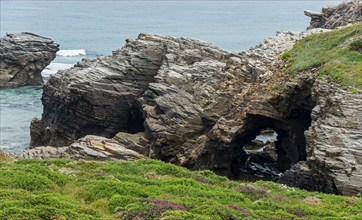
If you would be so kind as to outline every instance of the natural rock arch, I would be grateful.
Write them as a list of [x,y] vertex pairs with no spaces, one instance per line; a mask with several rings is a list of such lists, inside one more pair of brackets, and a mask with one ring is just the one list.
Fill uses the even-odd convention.
[[[311,89],[313,86],[313,78],[300,79],[298,84],[294,83],[284,87],[288,90],[281,89],[276,95],[264,96],[265,90],[261,87],[252,92],[249,98],[245,97],[245,102],[241,103],[215,124],[209,133],[204,148],[195,163],[196,169],[201,168],[211,169],[220,174],[228,176],[235,179],[248,178],[254,175],[244,175],[248,173],[247,163],[250,161],[250,155],[242,148],[247,144],[254,140],[260,133],[260,131],[267,128],[271,129],[277,133],[277,141],[274,142],[277,155],[277,161],[259,161],[263,164],[267,164],[273,170],[283,173],[289,169],[298,162],[306,160],[306,142],[304,132],[311,126],[311,112],[315,105],[315,101],[312,98]],[[278,179],[269,177],[265,179]]]
[[276,152],[279,158],[272,164],[273,167],[281,172],[288,170],[291,166],[299,161],[306,159],[306,154],[304,132],[310,125],[310,117],[306,116],[306,118],[279,119],[271,118],[260,115],[249,115],[246,120],[245,126],[246,126],[245,132],[238,135],[230,145],[235,149],[231,151],[237,152],[230,165],[230,175],[234,178],[239,178],[242,176],[239,169],[244,166],[249,156],[243,148],[245,145],[255,139],[262,129],[269,128],[277,133],[277,140],[275,143]]

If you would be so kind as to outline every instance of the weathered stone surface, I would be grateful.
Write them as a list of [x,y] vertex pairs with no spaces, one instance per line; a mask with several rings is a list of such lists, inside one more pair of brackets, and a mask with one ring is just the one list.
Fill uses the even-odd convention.
[[128,149],[135,151],[143,155],[149,156],[149,149],[150,145],[149,141],[145,135],[145,133],[144,132],[140,132],[135,134],[132,134],[124,132],[120,132],[116,134],[113,139],[114,139],[125,146],[127,146]]
[[[48,159],[61,158],[84,159],[89,159],[118,160],[133,160],[143,158],[147,156],[140,153],[129,148],[128,145],[125,145],[119,142],[115,139],[110,139],[97,136],[89,135],[79,139],[73,143],[69,146],[60,147],[46,146],[41,146],[25,150],[15,157],[19,159],[24,158],[33,158]],[[133,143],[134,146],[138,143],[138,139],[142,138],[142,134],[138,134],[137,136],[133,137],[129,133],[128,138],[129,138],[128,143]]]
[[[298,34],[290,33],[279,33],[276,38],[267,40],[251,50],[241,53],[249,68],[250,75],[255,74],[254,80],[240,85],[243,90],[235,95],[234,106],[219,118],[210,129],[202,144],[198,145],[189,157],[188,165],[192,167],[198,167],[212,169],[224,174],[237,178],[247,169],[249,157],[242,148],[251,141],[265,128],[270,128],[277,132],[278,140],[275,144],[279,155],[276,162],[265,164],[270,167],[270,165],[282,172],[288,169],[292,164],[305,159],[305,145],[304,132],[310,124],[310,113],[314,105],[311,99],[311,90],[314,80],[310,74],[301,74],[292,79],[279,71],[282,65],[277,56],[282,52],[292,48],[296,40],[312,32]],[[273,46],[280,44],[284,46]]]
[[306,16],[311,17],[310,25],[307,29],[316,28],[321,28],[332,29],[337,27],[344,26],[351,23],[358,22],[362,21],[362,0],[346,0],[338,5],[333,7],[329,6],[323,8],[321,13],[311,11],[307,10],[304,12]]
[[114,52],[112,56],[91,60],[84,59],[69,70],[60,71],[51,77],[45,86],[42,98],[44,109],[41,121],[36,119],[32,121],[31,130],[31,146],[66,146],[70,144],[75,140],[86,135],[93,134],[108,137],[112,137],[120,131],[126,131],[132,133],[138,132],[144,130],[143,125],[143,115],[138,97],[147,90],[149,83],[154,81],[154,77],[159,69],[163,59],[163,51],[164,49],[160,40],[156,38],[152,41],[143,40],[147,35],[142,35],[138,41],[129,41],[123,49]]
[[[182,127],[182,123],[194,125],[192,129],[180,129],[185,133],[203,129],[198,103],[194,107],[192,103],[200,101],[202,105],[211,105],[207,99],[202,97],[200,93],[205,96],[216,91],[217,87],[226,85],[219,85],[220,80],[226,82],[227,78],[220,73],[226,62],[228,53],[203,42],[182,38],[178,39],[153,35],[141,34],[137,40],[129,40],[123,48],[117,51],[111,56],[92,61],[84,60],[70,70],[62,71],[51,77],[45,86],[43,95],[44,113],[41,121],[34,120],[32,124],[32,146],[47,145],[62,146],[67,145],[76,139],[89,134],[95,134],[108,137],[112,137],[120,131],[131,133],[142,131],[146,127],[151,135],[159,135],[159,139],[165,136],[169,140],[173,131]],[[166,131],[161,121],[162,117],[170,122]],[[199,100],[191,100],[195,89]],[[212,85],[204,83],[214,78]],[[163,111],[173,115],[166,117]],[[161,123],[152,123],[159,118]],[[201,88],[202,83],[209,88]],[[188,137],[181,136],[182,140]],[[144,126],[144,118],[147,118]],[[167,119],[171,116],[171,120]]]
[[296,186],[303,186],[309,183],[308,189],[316,190],[347,195],[362,195],[362,93],[352,94],[339,89],[320,79],[314,84],[312,93],[313,97],[316,101],[316,105],[313,109],[312,114],[312,125],[305,133],[307,144],[306,149],[307,153],[306,164],[309,170],[310,175],[300,175],[304,172],[299,164],[296,165],[283,176],[280,182]]
[[40,72],[55,58],[59,45],[54,43],[51,39],[30,33],[22,32],[24,33],[16,33],[8,34],[1,38],[0,39],[0,88],[13,87],[29,85],[41,85],[44,83]]
[[[235,94],[243,94],[246,90],[249,83],[258,80],[272,61],[268,57],[277,54],[286,49],[291,48],[293,44],[303,34],[279,33],[275,39],[269,39],[264,43],[242,54],[232,54],[221,50],[209,44],[195,40],[183,38],[164,37],[153,35],[142,34],[135,40],[128,40],[125,46],[111,56],[94,60],[84,60],[68,70],[60,71],[51,77],[44,87],[43,101],[44,112],[41,120],[33,119],[31,132],[31,146],[66,146],[82,136],[93,134],[108,137],[112,137],[120,131],[134,133],[146,129],[148,134],[154,142],[151,154],[167,155],[166,151],[173,149],[169,144],[182,145],[194,145],[193,137],[205,133],[220,117],[228,112],[235,105],[238,98]],[[271,47],[282,42],[284,46]],[[160,147],[165,144],[170,147]],[[175,156],[175,151],[170,153]],[[267,58],[269,63],[265,64]]]

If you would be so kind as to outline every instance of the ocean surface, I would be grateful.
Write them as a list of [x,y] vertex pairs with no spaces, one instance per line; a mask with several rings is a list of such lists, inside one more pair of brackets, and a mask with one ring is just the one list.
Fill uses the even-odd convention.
[[[302,14],[305,9],[320,11],[323,5],[335,5],[342,1],[306,1],[302,0],[286,1],[269,1],[265,0],[237,1],[140,1],[87,1],[25,0],[21,1],[13,0],[0,0],[0,36],[13,32],[31,32],[51,38],[60,45],[60,49],[55,60],[42,72],[45,81],[58,70],[68,68],[83,58],[95,58],[99,56],[109,55],[112,51],[123,46],[126,39],[135,39],[139,33],[151,33],[163,35],[190,37],[209,42],[226,50],[233,51],[242,51],[275,34],[277,30],[294,31],[302,31],[308,26],[310,19]],[[20,151],[28,146],[30,139],[29,131],[30,121],[35,117],[41,117],[42,111],[41,97],[42,93],[41,87],[25,87],[21,88],[0,90],[0,150],[13,151]]]

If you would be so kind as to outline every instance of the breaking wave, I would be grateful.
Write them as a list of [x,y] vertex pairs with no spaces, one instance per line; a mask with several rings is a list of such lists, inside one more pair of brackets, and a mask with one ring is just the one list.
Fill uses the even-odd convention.
[[85,56],[87,55],[87,51],[84,49],[78,49],[74,50],[59,50],[57,53],[58,56],[68,57],[81,56]]

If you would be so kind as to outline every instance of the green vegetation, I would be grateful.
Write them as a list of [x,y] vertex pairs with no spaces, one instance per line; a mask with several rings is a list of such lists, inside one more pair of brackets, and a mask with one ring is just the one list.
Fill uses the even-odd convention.
[[350,49],[353,50],[357,51],[362,52],[362,37],[360,38],[355,40],[350,43]]
[[329,32],[313,34],[299,41],[291,51],[288,51],[281,55],[282,59],[286,60],[288,64],[285,70],[288,72],[295,73],[305,70],[317,67],[320,68],[316,76],[326,75],[330,76],[335,81],[339,83],[343,86],[350,86],[362,89],[362,55],[361,51],[362,45],[362,23],[357,23],[357,24],[343,28],[334,30]]
[[200,171],[192,172],[184,168],[154,160],[146,159],[132,162],[98,161],[77,161],[62,159],[60,160],[22,160],[15,162],[0,162],[0,219],[160,219],[225,219],[314,219],[335,218],[362,219],[362,199],[353,197],[346,197],[305,191],[270,182],[261,181],[254,183],[249,183],[234,181],[216,175],[210,171]]

